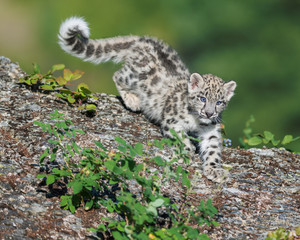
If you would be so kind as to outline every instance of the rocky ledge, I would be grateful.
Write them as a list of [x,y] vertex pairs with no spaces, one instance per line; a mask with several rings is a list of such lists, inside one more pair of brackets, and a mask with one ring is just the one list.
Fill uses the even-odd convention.
[[[33,120],[44,121],[56,108],[75,124],[76,128],[84,130],[86,134],[77,139],[80,146],[91,146],[95,140],[99,140],[108,147],[115,148],[114,137],[119,136],[131,143],[139,142],[144,143],[152,139],[161,137],[159,129],[154,125],[150,123],[141,115],[127,111],[116,96],[104,94],[95,94],[98,98],[96,115],[92,117],[86,116],[54,96],[31,91],[18,84],[18,79],[25,74],[17,64],[4,57],[0,57],[0,239],[96,239],[98,238],[86,229],[90,227],[96,227],[106,213],[100,210],[85,211],[79,208],[74,215],[59,207],[59,197],[50,197],[38,187],[40,182],[35,176],[40,172],[37,166],[41,154],[47,143],[47,137],[38,127],[33,124]],[[219,227],[205,230],[211,239],[264,239],[268,232],[280,227],[292,230],[300,225],[299,191],[300,189],[299,170],[300,156],[283,150],[275,149],[252,149],[248,150],[225,148],[223,153],[225,163],[232,166],[230,180],[221,186],[216,185],[197,173],[196,165],[191,165],[189,170],[193,173],[193,194],[191,199],[195,204],[212,197],[213,204],[219,209]],[[178,195],[177,186],[171,184],[164,189],[166,195]],[[166,157],[171,153],[165,152]],[[199,163],[199,158],[194,161]]]

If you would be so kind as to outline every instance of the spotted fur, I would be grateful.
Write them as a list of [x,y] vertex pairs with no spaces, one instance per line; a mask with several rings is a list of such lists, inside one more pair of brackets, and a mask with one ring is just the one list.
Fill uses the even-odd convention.
[[[149,37],[127,36],[93,40],[89,38],[89,30],[88,25],[82,18],[72,17],[61,24],[59,35],[59,43],[62,49],[68,53],[87,61],[97,64],[108,61],[123,62],[123,67],[114,74],[113,79],[120,94],[126,106],[133,111],[140,111],[149,119],[160,125],[163,135],[167,137],[172,137],[169,130],[173,129],[178,133],[184,132],[187,136],[192,135],[201,139],[200,146],[200,154],[203,161],[204,174],[211,180],[219,182],[224,178],[225,173],[221,166],[221,159],[222,141],[220,129],[221,115],[233,94],[236,86],[234,81],[225,82],[220,78],[211,74],[201,75],[197,73],[191,74],[179,57],[176,51],[164,43],[154,38]],[[185,142],[188,149],[195,151],[194,145],[186,137]]]

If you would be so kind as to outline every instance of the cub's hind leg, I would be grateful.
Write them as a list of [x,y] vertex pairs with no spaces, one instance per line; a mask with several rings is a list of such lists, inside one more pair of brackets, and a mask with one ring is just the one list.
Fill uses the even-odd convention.
[[126,68],[122,68],[114,74],[113,79],[116,85],[118,91],[126,106],[127,107],[133,111],[140,111],[141,109],[141,103],[139,98],[133,91],[137,81],[133,78],[133,74],[128,71],[126,71],[127,69]]

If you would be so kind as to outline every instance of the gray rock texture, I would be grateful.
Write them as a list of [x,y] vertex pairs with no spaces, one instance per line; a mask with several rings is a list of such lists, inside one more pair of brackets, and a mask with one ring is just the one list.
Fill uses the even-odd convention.
[[[95,94],[98,98],[96,115],[91,117],[82,114],[79,110],[58,99],[52,94],[45,94],[31,91],[18,83],[18,78],[25,75],[17,64],[4,57],[0,57],[0,239],[97,239],[87,228],[96,227],[100,222],[100,218],[108,214],[103,209],[87,211],[80,209],[74,214],[60,208],[58,197],[48,198],[46,192],[39,187],[40,180],[35,177],[39,172],[39,159],[47,144],[48,136],[43,133],[40,128],[33,124],[33,120],[48,121],[50,113],[57,109],[73,122],[76,128],[84,130],[87,134],[78,136],[78,144],[82,146],[94,146],[93,142],[98,139],[106,146],[112,149],[116,148],[115,137],[119,136],[133,144],[137,142],[145,143],[153,139],[160,139],[161,135],[158,127],[150,123],[140,114],[132,113],[125,109],[116,96],[104,94]],[[196,205],[203,199],[212,198],[214,204],[219,210],[218,220],[220,226],[212,229],[207,227],[203,229],[212,239],[264,239],[268,231],[272,231],[280,227],[292,229],[300,225],[300,183],[299,176],[300,156],[283,150],[275,149],[252,149],[248,150],[225,148],[223,152],[224,156],[224,163],[232,166],[230,179],[221,186],[211,182],[201,175],[200,160],[196,156],[192,164],[186,168],[191,172],[193,188],[189,201]],[[164,193],[180,201],[182,196],[177,184],[171,183],[163,188]],[[167,149],[159,152],[149,149],[150,154],[160,154],[167,160],[173,153]]]

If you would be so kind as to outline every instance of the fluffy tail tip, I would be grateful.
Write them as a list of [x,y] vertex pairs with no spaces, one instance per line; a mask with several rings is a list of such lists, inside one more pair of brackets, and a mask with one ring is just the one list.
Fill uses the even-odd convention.
[[81,35],[85,38],[89,38],[90,33],[89,30],[88,23],[81,17],[71,17],[67,19],[61,24],[59,32],[59,38],[61,38],[66,39],[73,35],[72,34],[80,32]]

